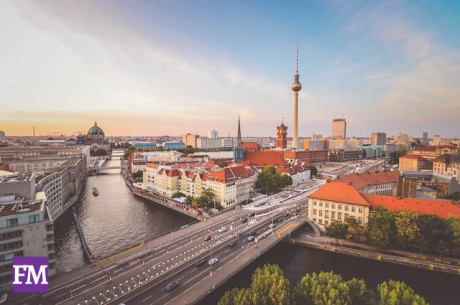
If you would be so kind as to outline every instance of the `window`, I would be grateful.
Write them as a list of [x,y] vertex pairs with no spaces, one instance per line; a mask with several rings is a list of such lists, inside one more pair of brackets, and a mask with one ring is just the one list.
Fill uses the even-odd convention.
[[7,226],[10,227],[17,226],[18,224],[18,218],[10,218],[12,219],[7,219]]
[[317,210],[315,209],[313,209],[313,213],[312,213],[315,217],[317,214]]
[[358,213],[363,213],[363,208],[361,207],[359,207],[358,211],[360,212]]
[[338,210],[342,210],[342,205],[338,205]]
[[321,202],[319,202],[319,207],[323,207],[323,203]]
[[39,219],[38,215],[29,215],[29,223],[34,223],[39,221]]
[[319,219],[319,223],[322,224],[322,219]]
[[329,208],[329,203],[327,201],[325,204],[326,209],[327,208]]
[[345,205],[344,209],[346,210],[344,211],[348,211],[349,209],[348,205]]
[[328,220],[325,220],[325,224],[328,225]]
[[356,212],[356,209],[353,205],[351,209],[352,212]]
[[325,218],[328,219],[329,217],[329,210],[325,210]]
[[331,208],[334,209],[335,209],[335,203],[331,203]]
[[335,218],[335,211],[331,211],[331,219],[334,220]]
[[343,213],[339,212],[337,214],[337,220],[342,221],[342,214]]
[[322,217],[322,212],[324,211],[320,210],[319,211],[319,216]]

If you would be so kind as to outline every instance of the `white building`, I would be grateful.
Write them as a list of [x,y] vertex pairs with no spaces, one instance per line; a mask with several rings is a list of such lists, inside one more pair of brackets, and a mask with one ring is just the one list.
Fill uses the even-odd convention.
[[197,139],[197,148],[206,150],[211,149],[218,149],[222,148],[222,143],[221,139],[217,138],[203,137],[201,137]]
[[208,138],[214,139],[218,138],[218,131],[214,130],[210,130],[208,133]]

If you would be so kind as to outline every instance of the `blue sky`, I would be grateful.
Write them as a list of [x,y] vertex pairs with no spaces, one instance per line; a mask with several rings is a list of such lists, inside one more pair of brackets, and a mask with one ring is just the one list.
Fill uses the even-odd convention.
[[290,128],[293,114],[293,95],[290,89],[295,67],[295,41],[299,39],[299,74],[303,87],[299,97],[299,136],[311,136],[312,131],[330,135],[330,122],[334,117],[343,116],[347,119],[349,136],[367,136],[374,131],[383,131],[391,135],[402,131],[419,137],[423,131],[458,138],[460,111],[460,1],[72,1],[1,1],[0,6],[0,70],[0,94],[1,98],[0,129],[11,135],[30,134],[34,124],[38,133],[86,131],[95,121],[110,135],[151,135],[195,133],[205,135],[209,129],[217,129],[221,135],[235,135],[237,118],[241,113],[243,136],[274,136],[282,117]]

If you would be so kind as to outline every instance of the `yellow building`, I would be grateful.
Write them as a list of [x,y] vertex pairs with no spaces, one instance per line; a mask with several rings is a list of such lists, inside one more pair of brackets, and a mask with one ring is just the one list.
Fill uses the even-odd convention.
[[370,205],[354,187],[348,183],[336,182],[327,183],[309,196],[308,207],[308,218],[314,222],[321,225],[327,226],[333,222],[344,222],[348,217],[352,217],[356,219],[359,225],[364,226],[368,223]]
[[420,171],[423,169],[429,169],[428,166],[428,162],[425,158],[420,155],[416,154],[407,154],[399,158],[399,170],[402,171]]
[[156,192],[166,196],[171,197],[175,193],[179,191],[178,187],[179,183],[178,181],[181,173],[177,170],[161,169],[156,176],[154,181],[155,187]]

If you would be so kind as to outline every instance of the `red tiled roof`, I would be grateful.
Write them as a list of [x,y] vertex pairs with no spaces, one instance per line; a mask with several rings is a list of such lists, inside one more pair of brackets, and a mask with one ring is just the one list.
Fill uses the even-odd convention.
[[460,217],[460,204],[455,204],[451,201],[443,200],[431,200],[415,198],[403,198],[401,199],[391,196],[363,194],[363,197],[370,203],[372,211],[381,206],[386,208],[389,210],[393,210],[414,211],[420,214],[427,215],[436,215],[443,218],[447,218],[451,216]]
[[168,176],[179,176],[180,174],[179,170],[173,170],[165,169],[161,169],[158,173],[159,175],[166,174]]
[[264,166],[268,165],[287,166],[287,162],[284,158],[283,151],[271,150],[264,150],[260,151],[246,151],[244,154],[244,161],[249,165]]
[[248,149],[255,150],[259,150],[260,148],[260,147],[259,143],[255,142],[242,142],[242,146],[245,150]]
[[208,180],[216,181],[224,183],[235,181],[242,178],[246,178],[251,176],[253,172],[250,167],[240,166],[236,166],[234,167],[228,167],[218,171],[211,172],[208,176]]
[[399,158],[411,159],[424,160],[426,159],[421,156],[422,155],[413,154],[407,154],[405,155]]
[[346,183],[333,181],[328,183],[327,183],[321,187],[316,191],[309,196],[309,198],[319,199],[324,200],[332,201],[340,203],[346,203],[365,206],[369,206],[369,204],[357,190],[352,186]]
[[414,151],[419,151],[432,152],[436,152],[437,147],[435,146],[419,146],[414,149]]
[[358,174],[352,174],[344,176],[339,177],[336,181],[347,183],[351,183],[352,186],[358,190],[359,190],[369,185],[375,185],[393,183],[397,183],[400,172],[396,170],[397,171],[382,171],[370,172]]

